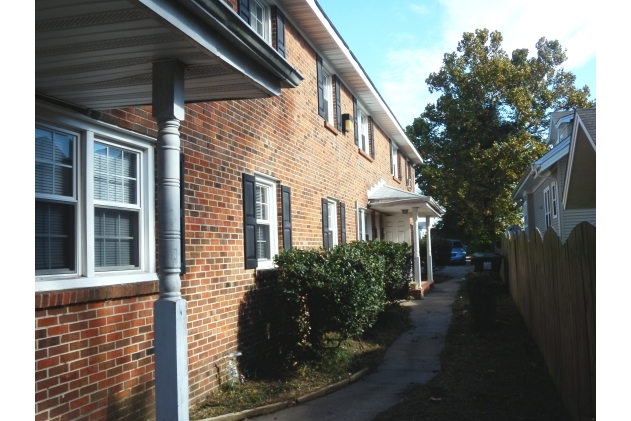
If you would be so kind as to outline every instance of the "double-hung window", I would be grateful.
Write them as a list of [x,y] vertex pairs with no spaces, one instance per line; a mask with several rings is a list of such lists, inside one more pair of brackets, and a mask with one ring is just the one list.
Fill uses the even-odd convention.
[[558,208],[557,191],[557,187],[556,182],[552,182],[550,186],[550,190],[551,208],[552,218],[554,219],[558,217]]
[[358,130],[358,134],[359,148],[366,153],[370,153],[369,149],[370,145],[369,141],[368,116],[362,108],[358,108],[357,112]]
[[318,99],[318,114],[325,119],[328,123],[333,124],[333,85],[332,74],[324,67],[322,59],[319,55],[316,54]]
[[155,279],[155,252],[153,204],[153,146],[146,139],[130,138],[126,132],[123,136],[110,129],[102,130],[80,120],[77,128],[61,127],[42,123],[35,126],[35,262],[36,290],[40,291],[113,284]]
[[258,263],[257,267],[262,268],[269,268],[273,267],[272,257],[278,253],[277,217],[276,208],[276,185],[274,181],[257,176],[255,188],[256,202],[256,255]]
[[250,25],[254,30],[260,36],[264,39],[269,42],[269,30],[270,14],[269,7],[263,2],[259,0],[250,0],[249,10],[250,12]]
[[400,178],[398,156],[398,148],[395,146],[393,142],[390,143],[391,147],[391,175],[397,178]]
[[546,187],[544,190],[543,194],[544,200],[544,204],[545,224],[546,228],[550,226],[551,224],[551,204],[550,191],[550,187]]
[[[338,233],[337,210],[337,200],[326,198],[322,198],[322,224],[323,246],[326,249],[330,249],[338,244]],[[343,236],[345,239],[345,232],[343,227]]]

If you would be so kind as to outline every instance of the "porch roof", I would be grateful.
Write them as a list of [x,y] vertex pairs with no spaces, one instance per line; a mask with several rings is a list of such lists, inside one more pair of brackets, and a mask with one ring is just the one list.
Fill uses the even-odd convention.
[[185,102],[255,98],[279,95],[281,87],[295,87],[302,81],[303,76],[242,20],[221,0],[56,0],[47,2],[37,1],[35,12],[36,45],[35,52],[36,71],[35,84],[36,95],[88,109],[101,109],[152,104],[152,62],[173,58],[185,64]]
[[419,217],[439,217],[443,215],[445,211],[441,206],[436,203],[432,197],[421,195],[392,187],[386,185],[382,185],[368,194],[368,208],[387,214],[391,215],[395,214],[408,213],[413,217],[412,208],[417,207]]

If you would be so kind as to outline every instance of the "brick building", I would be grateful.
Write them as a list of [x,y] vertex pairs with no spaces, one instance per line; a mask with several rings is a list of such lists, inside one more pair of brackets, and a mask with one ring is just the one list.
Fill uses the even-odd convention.
[[[184,358],[190,406],[218,387],[217,369],[222,370],[226,355],[238,349],[253,353],[262,350],[260,326],[249,326],[247,298],[259,295],[255,305],[265,306],[265,287],[260,281],[277,251],[290,247],[330,247],[350,240],[387,240],[412,242],[414,218],[439,216],[442,210],[430,198],[414,194],[414,165],[423,162],[397,121],[323,11],[313,0],[201,0],[71,1],[36,2],[36,61],[35,306],[36,420],[153,419],[156,388],[154,306],[158,299],[168,297],[165,285],[186,301]],[[172,143],[179,130],[179,149]]]

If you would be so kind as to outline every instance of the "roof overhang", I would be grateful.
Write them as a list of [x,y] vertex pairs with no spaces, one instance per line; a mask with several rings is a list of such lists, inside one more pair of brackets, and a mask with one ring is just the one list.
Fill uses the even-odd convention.
[[380,183],[368,192],[368,208],[383,213],[390,215],[403,214],[409,214],[410,218],[414,216],[414,208],[418,208],[418,217],[440,217],[446,212],[442,207],[435,202],[433,198],[429,196],[425,196],[394,188]]
[[152,63],[161,60],[177,60],[185,64],[185,102],[196,102],[233,99],[259,98],[279,95],[282,87],[296,87],[304,77],[245,23],[222,0],[132,0],[126,1],[56,0],[36,3],[36,76],[35,81],[36,95],[88,109],[102,109],[131,106],[148,105],[152,103]]
[[596,208],[596,145],[579,116],[575,121],[574,134],[570,147],[567,174],[564,187],[563,202],[564,209],[589,209]]
[[517,188],[514,192],[512,198],[515,201],[521,199],[523,195],[529,193],[541,182],[541,178],[547,176],[547,172],[550,171],[555,164],[564,157],[568,156],[571,138],[568,137],[557,145],[542,157],[533,163],[521,180]]
[[403,154],[415,164],[422,164],[423,160],[392,112],[387,105],[351,51],[315,0],[270,0],[287,11],[288,19],[304,29],[303,36],[311,42],[314,47],[334,69],[337,75],[363,105],[374,120],[386,133]]

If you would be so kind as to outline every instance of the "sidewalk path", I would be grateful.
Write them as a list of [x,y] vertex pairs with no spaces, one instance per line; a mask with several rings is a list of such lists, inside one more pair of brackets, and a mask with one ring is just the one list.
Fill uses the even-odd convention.
[[434,376],[440,369],[439,355],[444,345],[444,340],[452,315],[451,307],[463,276],[471,266],[445,268],[444,274],[456,278],[436,285],[423,300],[410,301],[405,304],[412,307],[411,318],[414,328],[400,336],[390,347],[377,371],[341,390],[314,400],[270,414],[250,419],[258,421],[370,421],[379,413],[400,401],[402,392],[409,386],[415,383],[425,383]]

